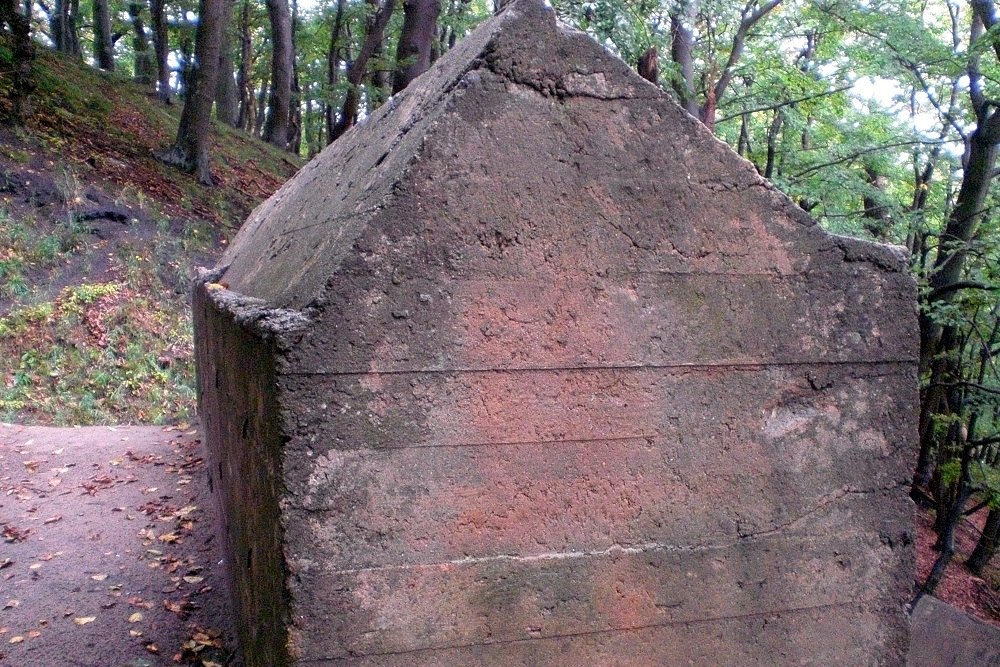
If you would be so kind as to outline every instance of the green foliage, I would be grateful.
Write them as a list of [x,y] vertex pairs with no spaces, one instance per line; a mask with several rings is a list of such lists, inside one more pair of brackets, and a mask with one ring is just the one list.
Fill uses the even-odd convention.
[[193,415],[195,398],[190,320],[183,298],[153,293],[144,296],[123,283],[96,283],[63,288],[56,301],[20,308],[0,319],[0,353],[11,360],[0,393],[0,420],[28,419],[59,424],[83,424],[129,422],[160,423],[188,419]]

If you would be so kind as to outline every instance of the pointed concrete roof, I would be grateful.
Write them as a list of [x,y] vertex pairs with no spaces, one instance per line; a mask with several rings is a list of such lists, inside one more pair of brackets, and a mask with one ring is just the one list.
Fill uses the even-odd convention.
[[[629,363],[657,358],[689,362],[719,356],[742,361],[778,357],[802,359],[907,359],[909,341],[880,320],[912,296],[912,284],[898,250],[830,235],[665,94],[586,35],[558,24],[552,11],[536,0],[521,0],[476,29],[404,91],[325,150],[251,215],[222,259],[218,280],[231,289],[215,299],[240,297],[242,321],[270,320],[272,333],[326,322],[323,345],[342,347],[345,353],[303,362],[303,369],[341,363],[366,368],[379,345],[379,368],[446,367],[457,360],[436,348],[488,350],[492,340],[501,356],[526,342],[483,333],[481,342],[439,325],[499,307],[508,319],[515,310],[535,309],[530,318],[545,320],[543,302],[565,310],[567,294],[597,294],[576,317],[597,317],[601,293],[628,310],[629,328],[647,327],[650,350],[635,350],[629,333],[600,325],[601,347],[586,343],[572,359]],[[662,313],[645,300],[656,292],[681,305]],[[473,286],[498,292],[491,306],[467,293]],[[829,340],[831,326],[862,332],[844,340]],[[654,342],[680,338],[680,326],[686,345]],[[535,354],[526,352],[518,363],[534,362]],[[544,337],[538,349],[556,344]],[[753,314],[768,308],[772,317]]]

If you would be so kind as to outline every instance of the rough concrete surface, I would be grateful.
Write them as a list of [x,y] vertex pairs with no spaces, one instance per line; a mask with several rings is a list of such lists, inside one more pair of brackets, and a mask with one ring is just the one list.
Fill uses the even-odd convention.
[[913,580],[913,511],[906,494],[916,402],[915,290],[902,258],[891,248],[830,236],[665,95],[581,33],[562,28],[539,2],[523,0],[479,28],[406,90],[320,155],[250,217],[222,261],[195,291],[195,316],[202,412],[234,570],[238,622],[250,665],[530,665],[903,666],[908,638],[903,608]]
[[912,618],[912,640],[908,667],[1000,667],[1000,631],[931,596],[924,596],[917,605]]

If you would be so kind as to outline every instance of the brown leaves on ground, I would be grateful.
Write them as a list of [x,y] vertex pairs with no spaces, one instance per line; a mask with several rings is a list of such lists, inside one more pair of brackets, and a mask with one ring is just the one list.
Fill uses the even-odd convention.
[[3,528],[2,535],[5,542],[12,543],[16,543],[26,541],[33,531],[29,528],[20,528],[11,524],[5,524]]
[[115,477],[107,473],[95,475],[81,484],[85,494],[93,496],[99,491],[108,489],[114,486],[118,481]]
[[191,638],[182,645],[180,653],[174,656],[174,662],[203,667],[220,667],[228,663],[229,653],[225,651],[219,630],[212,628],[200,628],[193,625]]
[[[985,516],[985,509],[963,521],[956,531],[956,556],[947,569],[944,577],[935,592],[936,597],[993,626],[1000,627],[1000,569],[996,564],[988,566],[985,574],[987,579],[977,577],[964,567],[965,560],[975,547]],[[917,563],[917,580],[919,584],[925,580],[939,554],[933,547],[937,537],[933,530],[933,518],[929,513],[921,511],[918,516]]]

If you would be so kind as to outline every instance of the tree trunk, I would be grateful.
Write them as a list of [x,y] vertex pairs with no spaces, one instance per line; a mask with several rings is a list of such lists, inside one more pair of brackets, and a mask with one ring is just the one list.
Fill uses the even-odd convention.
[[967,568],[977,576],[982,576],[985,566],[989,564],[1000,546],[1000,509],[990,509],[982,534],[975,549],[966,564]]
[[139,0],[130,0],[128,4],[128,10],[133,30],[134,72],[134,78],[137,83],[148,85],[153,82],[155,74],[154,62],[149,50],[149,39],[142,18],[142,6]]
[[252,55],[252,45],[250,29],[250,0],[244,0],[242,8],[240,35],[241,39],[240,68],[237,74],[237,83],[239,98],[239,110],[238,127],[249,131],[252,126],[253,116]]
[[178,92],[181,97],[186,97],[188,93],[189,82],[193,77],[193,72],[197,64],[195,58],[195,43],[190,37],[182,37],[179,50],[180,51],[178,73]]
[[290,112],[292,81],[293,53],[290,13],[287,0],[267,0],[267,4],[271,27],[272,45],[271,89],[269,100],[269,110],[263,132],[263,139],[268,142],[283,149],[288,147],[290,132]]
[[368,60],[374,52],[377,45],[382,43],[385,29],[388,23],[394,8],[394,0],[385,0],[385,4],[378,10],[371,30],[367,32],[360,51],[348,71],[347,78],[350,85],[342,107],[341,114],[331,136],[333,141],[341,136],[356,123],[360,96],[359,87],[365,75]]
[[[340,34],[344,26],[344,9],[347,4],[347,0],[337,0],[337,14],[333,21],[333,28],[330,32],[330,48],[326,53],[326,81],[327,95],[332,96],[340,79]],[[337,125],[337,111],[331,100],[327,99],[324,115],[326,120],[326,140],[328,144],[334,140],[334,129]]]
[[775,109],[771,124],[770,124],[767,136],[767,151],[765,167],[763,174],[765,178],[771,179],[774,175],[777,169],[777,149],[783,123],[784,117],[780,109]]
[[659,79],[658,62],[658,54],[656,46],[652,46],[640,56],[637,66],[637,70],[640,76],[654,84],[658,84]]
[[263,128],[267,113],[267,104],[269,97],[269,88],[270,84],[268,79],[264,79],[261,83],[261,87],[257,93],[254,119],[253,120],[253,134],[259,138],[262,134]]
[[235,67],[232,55],[232,48],[234,33],[232,22],[234,11],[234,0],[224,0],[224,21],[221,40],[218,79],[215,98],[216,106],[216,117],[222,122],[232,127],[239,127],[240,102],[234,72]]
[[13,121],[20,124],[30,113],[29,96],[34,88],[31,72],[34,49],[30,34],[30,23],[28,17],[18,12],[17,0],[0,0],[0,44],[7,43],[12,57],[12,85],[11,96]]
[[888,206],[881,202],[876,192],[884,196],[888,183],[888,179],[882,175],[871,165],[865,165],[865,171],[868,183],[874,192],[870,194],[866,194],[862,196],[863,214],[866,221],[864,226],[874,239],[881,242],[888,242],[892,231],[892,218]]
[[[946,301],[955,295],[954,286],[960,283],[969,249],[969,243],[978,227],[987,193],[992,180],[997,157],[997,141],[1000,136],[1000,115],[994,110],[971,135],[964,164],[963,177],[959,193],[945,229],[941,236],[937,253],[929,281],[930,293],[940,295],[936,300],[928,298],[930,306],[939,301]],[[925,310],[920,319],[921,346],[920,366],[921,372],[929,368],[932,357],[941,351],[939,345],[942,328],[933,318],[931,313]]]
[[226,4],[223,0],[200,0],[199,17],[196,38],[196,57],[180,122],[177,138],[173,146],[159,156],[163,160],[195,174],[200,183],[212,185],[209,163],[209,150],[212,109],[217,82],[220,46],[224,11]]
[[672,59],[680,71],[680,79],[673,79],[672,86],[677,95],[680,105],[693,116],[699,117],[699,107],[696,96],[694,85],[693,36],[690,29],[684,24],[684,18],[678,12],[671,15],[671,30],[672,34],[671,51]]
[[52,17],[50,26],[57,51],[65,54],[77,56],[81,55],[77,28],[78,6],[78,0],[56,0],[54,13]]
[[945,518],[939,538],[940,553],[933,566],[931,571],[912,602],[911,606],[915,607],[917,602],[925,595],[933,594],[955,553],[955,530],[963,515],[965,505],[971,494],[970,458],[968,448],[962,451],[961,467],[955,501],[949,509]]
[[94,53],[99,67],[106,71],[114,71],[115,67],[108,0],[92,0],[92,4],[94,28]]
[[441,7],[439,0],[403,0],[404,19],[396,54],[396,66],[391,93],[396,94],[405,88],[412,81],[427,70],[431,63],[432,49],[437,33],[437,21]]
[[157,90],[159,98],[165,103],[171,103],[170,69],[168,60],[169,50],[167,25],[164,13],[164,0],[150,0],[151,22],[156,62],[157,78]]
[[289,152],[298,155],[302,144],[303,121],[301,104],[302,100],[302,90],[300,84],[297,53],[298,53],[298,31],[299,21],[297,0],[292,0],[291,32],[292,54],[292,78],[290,102],[289,138],[287,148]]
[[[383,30],[381,41],[376,42],[368,60],[375,65],[368,68],[364,79],[365,89],[366,112],[370,114],[385,102],[391,93],[392,78],[391,73],[385,65],[384,51],[385,43],[385,35]],[[365,29],[366,35],[373,31],[378,14],[379,0],[365,0],[372,7],[366,18]]]

